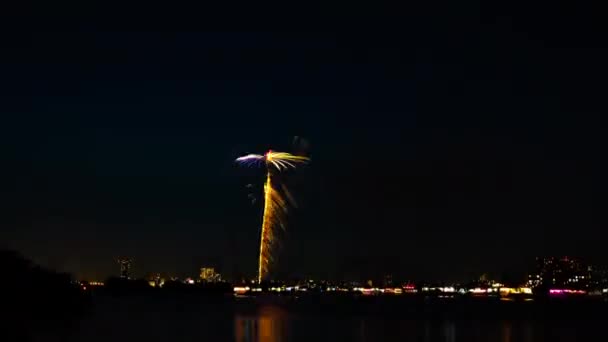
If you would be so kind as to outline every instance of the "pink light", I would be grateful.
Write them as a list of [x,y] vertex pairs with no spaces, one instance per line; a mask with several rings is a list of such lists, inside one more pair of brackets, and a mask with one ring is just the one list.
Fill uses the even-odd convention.
[[551,294],[565,294],[563,293],[572,294],[586,294],[586,291],[584,290],[580,290],[562,289],[550,289],[549,292]]
[[486,289],[478,288],[473,288],[475,289],[470,290],[470,292],[475,293],[486,293],[487,291]]

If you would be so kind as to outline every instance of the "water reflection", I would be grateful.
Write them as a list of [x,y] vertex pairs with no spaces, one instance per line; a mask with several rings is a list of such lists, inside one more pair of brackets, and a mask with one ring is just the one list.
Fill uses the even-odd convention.
[[502,327],[502,342],[511,342],[511,334],[512,336],[511,329],[511,323],[507,321],[504,321]]
[[360,320],[359,329],[359,341],[363,342],[366,341],[366,323],[364,319],[362,319]]
[[430,321],[426,321],[424,325],[424,341],[430,341],[431,339],[431,323]]
[[532,325],[528,322],[527,321],[524,325],[523,332],[524,338],[524,342],[532,342],[534,339],[534,337]]
[[274,306],[265,306],[260,308],[255,316],[250,316],[236,315],[234,325],[235,337],[237,342],[281,342],[287,340],[287,334],[286,330],[287,322],[287,313],[281,308]]
[[443,333],[444,341],[447,342],[455,342],[456,340],[456,330],[455,323],[452,321],[446,321],[443,326]]
[[[441,320],[402,320],[389,317],[350,317],[316,316],[290,314],[283,308],[275,306],[264,306],[249,315],[240,314],[235,316],[234,323],[235,341],[240,342],[327,341],[356,341],[360,342],[373,341],[449,342],[511,342],[518,341],[527,342],[538,341],[534,323],[525,321]],[[548,339],[539,338],[544,342]]]

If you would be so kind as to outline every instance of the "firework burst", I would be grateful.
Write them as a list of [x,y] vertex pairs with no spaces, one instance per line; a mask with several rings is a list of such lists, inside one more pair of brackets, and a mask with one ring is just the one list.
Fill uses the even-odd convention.
[[265,155],[252,154],[246,155],[236,159],[238,163],[248,166],[258,166],[265,165],[267,170],[266,179],[264,186],[264,205],[259,254],[258,267],[258,283],[266,278],[272,258],[272,250],[276,240],[276,231],[278,227],[285,229],[285,221],[289,204],[294,205],[292,197],[283,184],[280,189],[273,186],[273,173],[280,172],[292,168],[296,168],[298,164],[306,163],[310,160],[308,157],[298,156],[283,152],[268,151]]

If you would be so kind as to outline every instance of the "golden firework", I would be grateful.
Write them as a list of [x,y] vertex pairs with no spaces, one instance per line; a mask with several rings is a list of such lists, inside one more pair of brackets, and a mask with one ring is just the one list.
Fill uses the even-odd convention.
[[[250,154],[239,158],[235,161],[245,165],[254,165],[264,163],[267,169],[266,180],[264,186],[264,205],[260,243],[258,266],[258,283],[266,278],[269,272],[269,266],[272,261],[272,252],[276,239],[276,233],[277,227],[285,228],[285,220],[288,209],[288,202],[283,196],[282,192],[275,188],[273,182],[273,173],[282,171],[290,168],[294,168],[299,164],[309,162],[309,157],[298,156],[283,152],[268,151],[265,155]],[[294,204],[291,196],[283,184],[282,188],[283,192],[292,205]]]

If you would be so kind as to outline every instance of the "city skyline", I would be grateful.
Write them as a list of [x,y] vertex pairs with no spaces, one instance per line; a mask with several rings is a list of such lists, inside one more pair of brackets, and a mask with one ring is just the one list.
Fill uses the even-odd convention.
[[[586,260],[570,256],[543,256],[529,260],[527,268],[517,271],[517,276],[498,270],[491,270],[466,278],[462,278],[456,281],[452,279],[439,279],[434,280],[408,277],[402,272],[379,274],[361,274],[347,278],[315,278],[309,275],[301,275],[288,278],[270,278],[265,280],[269,281],[290,282],[297,280],[302,281],[309,279],[336,282],[349,282],[354,281],[363,284],[367,282],[381,283],[386,286],[411,283],[462,284],[479,282],[501,282],[511,285],[526,286],[532,288],[540,287],[553,288],[587,288],[608,285],[608,265],[599,265],[590,263]],[[111,278],[144,279],[158,282],[159,279],[193,279],[198,282],[227,282],[235,284],[252,281],[259,282],[258,273],[226,278],[221,275],[221,270],[210,264],[201,265],[195,272],[178,273],[167,270],[160,271],[142,270],[134,273],[139,275],[131,277],[133,269],[133,259],[126,257],[117,258],[118,266],[116,272],[103,279],[78,279],[83,281],[102,282]]]

